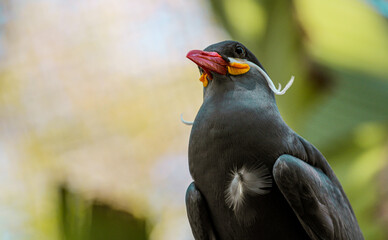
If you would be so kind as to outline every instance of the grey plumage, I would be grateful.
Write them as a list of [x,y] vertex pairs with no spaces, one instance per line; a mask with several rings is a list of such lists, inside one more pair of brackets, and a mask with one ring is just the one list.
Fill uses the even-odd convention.
[[[186,202],[189,219],[195,239],[212,239],[208,236],[223,240],[234,239],[252,240],[257,239],[364,239],[350,204],[337,178],[322,154],[312,145],[289,128],[281,117],[276,104],[274,94],[262,74],[253,68],[241,75],[220,74],[219,65],[216,72],[211,71],[211,66],[204,63],[201,70],[211,74],[212,79],[204,90],[204,101],[195,119],[191,133],[189,147],[189,168],[194,181],[187,191]],[[207,47],[206,52],[217,52],[227,63],[229,58],[244,59],[258,66],[264,70],[255,56],[239,42],[226,41]],[[239,197],[242,188],[243,203],[236,201],[233,195]],[[245,51],[237,51],[236,47],[242,47]],[[255,173],[254,168],[261,171]]]

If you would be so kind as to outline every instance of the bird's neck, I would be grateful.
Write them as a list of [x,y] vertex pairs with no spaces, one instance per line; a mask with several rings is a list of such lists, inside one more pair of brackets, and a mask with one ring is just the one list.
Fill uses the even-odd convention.
[[226,107],[230,105],[233,106],[244,108],[249,108],[266,111],[270,111],[280,116],[278,108],[276,102],[274,94],[267,85],[263,84],[257,84],[248,88],[247,85],[240,85],[232,82],[226,83],[225,82],[221,85],[217,85],[217,83],[213,83],[210,87],[213,89],[210,89],[204,93],[204,105],[210,104],[218,108]]

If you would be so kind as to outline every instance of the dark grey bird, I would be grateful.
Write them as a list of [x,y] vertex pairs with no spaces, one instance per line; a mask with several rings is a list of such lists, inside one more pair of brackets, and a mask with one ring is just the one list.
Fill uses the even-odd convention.
[[325,158],[315,147],[292,130],[283,120],[276,105],[275,94],[282,94],[291,86],[292,80],[283,90],[276,88],[260,63],[251,51],[239,42],[225,41],[208,46],[204,51],[198,50],[190,51],[186,56],[198,65],[204,87],[203,103],[193,123],[189,145],[189,169],[194,182],[187,188],[186,199],[187,213],[194,237],[198,240],[209,239],[230,240],[277,239],[333,239],[337,240],[348,239],[364,239],[350,203],[340,183]]

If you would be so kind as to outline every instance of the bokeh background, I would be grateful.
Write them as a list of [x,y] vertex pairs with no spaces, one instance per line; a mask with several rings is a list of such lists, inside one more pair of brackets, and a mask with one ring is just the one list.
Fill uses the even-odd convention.
[[187,150],[190,128],[180,122],[180,113],[187,120],[193,120],[202,102],[202,88],[197,67],[184,57],[190,49],[202,49],[213,43],[228,39],[238,40],[254,51],[273,80],[284,85],[292,74],[296,76],[295,83],[286,95],[277,97],[280,111],[288,124],[322,151],[336,172],[353,206],[366,239],[388,239],[388,2],[383,0],[239,0],[150,0],[138,1],[116,0],[0,0],[0,240],[36,239],[42,240],[121,239],[150,239],[154,240],[193,239],[186,215],[184,203],[185,190],[191,181],[187,161]]

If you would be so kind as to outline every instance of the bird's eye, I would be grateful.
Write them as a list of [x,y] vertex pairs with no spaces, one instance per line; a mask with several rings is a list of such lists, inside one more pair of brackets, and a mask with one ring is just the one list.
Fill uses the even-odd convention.
[[239,46],[237,46],[235,50],[236,53],[240,56],[245,56],[245,51],[243,47]]

